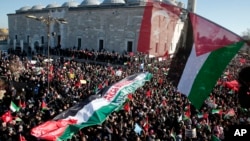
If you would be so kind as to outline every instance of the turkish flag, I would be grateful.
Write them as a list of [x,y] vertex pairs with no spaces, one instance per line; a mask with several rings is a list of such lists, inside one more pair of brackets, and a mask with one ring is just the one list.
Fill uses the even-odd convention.
[[12,121],[13,118],[10,111],[7,111],[6,113],[1,116],[3,117],[1,117],[3,121],[7,123]]
[[24,136],[23,137],[20,133],[19,137],[19,141],[27,141]]
[[130,112],[130,106],[128,101],[124,106],[124,110],[127,112]]
[[147,97],[151,97],[151,91],[149,89],[146,93],[146,95]]
[[133,97],[131,93],[129,94],[128,95],[128,99],[131,100],[133,99]]

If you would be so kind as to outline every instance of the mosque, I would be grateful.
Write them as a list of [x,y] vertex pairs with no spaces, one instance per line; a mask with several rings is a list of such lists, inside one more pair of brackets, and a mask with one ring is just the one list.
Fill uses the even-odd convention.
[[[44,48],[45,51],[48,46],[51,48],[72,49],[86,49],[100,51],[104,49],[108,51],[123,52],[125,51],[130,52],[136,52],[136,51],[141,23],[145,5],[147,0],[104,0],[101,4],[99,0],[83,0],[82,3],[71,1],[66,2],[61,5],[57,4],[48,4],[47,6],[39,5],[35,5],[31,7],[27,6],[22,7],[13,13],[8,14],[9,32],[9,37],[8,41],[14,50],[18,47],[22,50],[31,51],[35,51],[35,48]],[[169,52],[173,52],[179,38],[182,33],[183,25],[183,21],[180,20],[177,25],[175,36],[171,44],[174,48]],[[166,0],[161,2],[163,2],[177,6],[184,7],[183,3],[172,0]],[[31,15],[41,20],[35,20],[27,17],[27,15]],[[45,23],[46,19],[50,23]],[[65,24],[60,21],[66,21]]]

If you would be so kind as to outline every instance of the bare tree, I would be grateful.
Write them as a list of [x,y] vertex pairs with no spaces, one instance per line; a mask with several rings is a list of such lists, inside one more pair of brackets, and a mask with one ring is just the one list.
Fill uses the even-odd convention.
[[18,57],[13,59],[11,60],[10,60],[8,69],[9,69],[14,77],[15,80],[17,81],[20,75],[24,70],[24,68],[23,64],[19,58]]
[[245,39],[249,47],[250,45],[250,28],[249,28],[247,29],[245,30],[247,31],[242,32],[242,36],[244,40]]
[[242,36],[244,37],[248,37],[249,40],[250,36],[250,28],[246,29],[246,31],[242,32]]

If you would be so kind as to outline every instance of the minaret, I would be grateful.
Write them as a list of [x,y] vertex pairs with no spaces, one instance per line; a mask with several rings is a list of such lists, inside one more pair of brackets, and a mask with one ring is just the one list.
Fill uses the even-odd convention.
[[188,2],[187,7],[188,11],[195,13],[196,9],[196,0],[188,0]]
[[[185,42],[187,42],[189,26],[188,24],[188,20],[186,20],[185,23],[185,25],[183,29],[183,36],[182,34],[183,38],[183,41],[181,47],[184,47],[185,48],[187,43]],[[195,13],[196,9],[196,0],[188,0],[187,7],[186,6],[187,10],[189,11],[185,13],[188,14],[188,12],[191,12]]]

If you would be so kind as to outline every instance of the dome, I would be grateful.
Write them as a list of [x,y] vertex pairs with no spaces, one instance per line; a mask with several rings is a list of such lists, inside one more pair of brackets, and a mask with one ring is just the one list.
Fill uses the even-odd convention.
[[179,1],[177,5],[182,8],[186,8],[185,7],[184,3],[180,2]]
[[60,7],[60,5],[58,4],[49,4],[45,7],[48,8],[53,8]]
[[176,4],[175,0],[164,0],[161,2],[165,2],[164,3],[177,6],[177,2]]
[[78,7],[79,3],[78,3],[74,1],[69,1],[71,2],[66,2],[61,6],[64,7]]
[[98,0],[84,0],[81,4],[80,6],[94,5],[99,5],[100,3],[100,1]]
[[27,11],[32,8],[29,6],[25,6],[23,7],[22,7],[18,10],[21,11]]
[[41,9],[46,8],[42,5],[35,5],[30,9],[35,10],[43,10]]
[[112,5],[121,4],[125,4],[125,1],[123,0],[105,0],[100,4],[105,5]]

